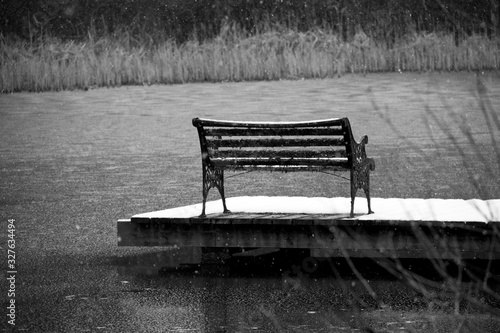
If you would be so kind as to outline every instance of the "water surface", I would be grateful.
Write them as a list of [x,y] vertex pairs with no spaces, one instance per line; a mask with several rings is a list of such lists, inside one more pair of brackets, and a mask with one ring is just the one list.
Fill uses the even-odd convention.
[[[499,198],[500,174],[499,134],[500,78],[497,73],[433,73],[429,74],[374,74],[366,76],[346,76],[338,79],[132,87],[69,92],[23,93],[0,96],[0,214],[2,221],[16,219],[18,280],[16,300],[18,307],[16,328],[36,332],[185,332],[189,331],[268,332],[359,332],[364,326],[393,331],[410,326],[425,332],[436,318],[454,327],[453,306],[447,295],[438,318],[423,312],[427,304],[414,289],[403,283],[394,288],[393,282],[378,281],[371,287],[380,292],[374,300],[356,277],[345,280],[329,276],[318,278],[306,274],[290,279],[286,266],[281,274],[253,277],[249,274],[222,278],[201,276],[193,272],[185,274],[157,274],[158,262],[170,254],[163,249],[132,249],[116,247],[116,220],[139,213],[197,203],[201,201],[201,162],[197,133],[190,123],[193,117],[258,121],[295,121],[349,116],[356,137],[369,136],[368,155],[376,159],[377,169],[371,176],[373,197],[488,199]],[[253,173],[226,181],[226,196],[260,195],[349,196],[348,183],[322,174],[287,174]],[[488,329],[498,317],[472,312],[471,316]],[[352,300],[357,294],[365,303]]]

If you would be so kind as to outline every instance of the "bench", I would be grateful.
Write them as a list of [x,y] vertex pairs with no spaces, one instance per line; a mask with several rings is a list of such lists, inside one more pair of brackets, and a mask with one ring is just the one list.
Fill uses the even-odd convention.
[[364,189],[368,204],[368,214],[372,213],[370,202],[369,181],[369,172],[375,169],[374,159],[366,157],[365,146],[368,142],[368,136],[362,136],[359,144],[354,139],[348,118],[338,118],[314,121],[292,122],[248,122],[226,121],[195,118],[191,121],[198,131],[201,149],[203,176],[203,205],[201,217],[205,217],[205,209],[208,193],[211,188],[217,188],[221,196],[224,212],[228,214],[224,192],[224,171],[279,171],[283,172],[310,171],[329,172],[350,171],[351,199],[351,209],[350,216],[354,217],[354,202],[357,189]]

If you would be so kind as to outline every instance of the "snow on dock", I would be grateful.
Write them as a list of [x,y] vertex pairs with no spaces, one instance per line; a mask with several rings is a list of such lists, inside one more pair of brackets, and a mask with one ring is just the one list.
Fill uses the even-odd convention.
[[[487,200],[435,199],[372,198],[372,208],[375,214],[367,214],[367,204],[365,198],[355,198],[355,218],[349,218],[350,206],[350,198],[296,197],[241,196],[226,199],[228,208],[232,213],[267,214],[312,214],[317,215],[321,214],[334,216],[344,219],[375,221],[429,221],[452,222],[481,222],[485,223],[500,222],[500,199]],[[131,219],[168,218],[192,218],[200,215],[202,208],[202,203],[134,215]],[[221,200],[207,202],[206,211],[207,215],[222,213],[222,204]]]

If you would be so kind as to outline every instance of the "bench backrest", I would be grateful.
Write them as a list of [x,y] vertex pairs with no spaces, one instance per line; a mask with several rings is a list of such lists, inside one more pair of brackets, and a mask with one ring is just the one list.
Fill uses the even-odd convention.
[[202,154],[202,160],[204,164],[209,164],[217,168],[228,170],[259,170],[293,171],[335,169],[350,169],[352,165],[353,138],[348,118],[339,118],[323,120],[300,122],[248,122],[222,121],[198,118],[193,118],[193,124],[198,130]]

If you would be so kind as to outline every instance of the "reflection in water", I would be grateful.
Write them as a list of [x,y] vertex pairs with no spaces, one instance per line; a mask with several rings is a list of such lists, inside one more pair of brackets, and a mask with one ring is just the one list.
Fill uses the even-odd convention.
[[[312,258],[284,262],[268,257],[262,260],[229,264],[230,273],[225,276],[219,276],[220,271],[213,268],[205,273],[197,267],[165,271],[158,275],[132,275],[128,287],[132,290],[143,290],[127,299],[141,314],[138,319],[145,325],[152,320],[160,327],[172,327],[171,331],[218,332],[354,332],[387,329],[390,322],[397,329],[424,330],[432,324],[449,328],[453,326],[455,295],[447,286],[450,282],[443,281],[438,275],[430,272],[433,264],[420,260],[409,260],[403,264],[410,270],[430,281],[427,287],[428,294],[421,293],[407,281],[395,278],[381,268],[376,261],[365,259],[355,259],[354,264],[365,279],[361,282],[349,269],[345,259],[318,259],[318,266],[314,270],[304,265]],[[495,318],[484,314],[484,306],[465,302],[461,304],[462,318],[471,318],[487,332],[495,332],[490,330],[495,323]],[[482,299],[475,283],[464,281],[461,287],[475,299]],[[275,270],[269,269],[271,263]]]

